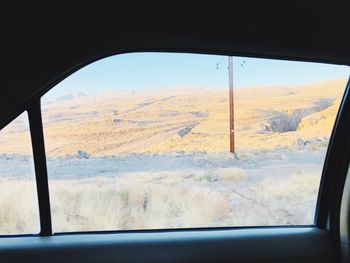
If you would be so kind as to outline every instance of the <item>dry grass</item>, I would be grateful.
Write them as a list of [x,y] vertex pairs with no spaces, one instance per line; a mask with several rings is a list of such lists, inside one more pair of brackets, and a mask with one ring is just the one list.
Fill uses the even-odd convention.
[[219,178],[222,180],[229,181],[233,181],[233,182],[246,179],[246,174],[244,171],[244,170],[237,168],[223,168],[218,171]]
[[[254,183],[245,184],[246,177],[242,171],[233,172],[229,171],[227,175],[217,176],[218,181],[206,180],[198,181],[201,175],[186,176],[178,174],[178,178],[174,179],[172,175],[164,173],[160,176],[156,174],[147,178],[141,176],[139,181],[134,180],[138,175],[131,175],[127,178],[116,179],[96,178],[92,180],[68,181],[51,181],[50,185],[53,225],[55,232],[76,231],[150,229],[229,226],[311,224],[313,219],[319,181],[319,174],[312,174],[296,173],[288,178],[277,179],[271,176],[261,181]],[[32,233],[38,231],[38,218],[35,200],[36,196],[32,182],[25,181],[1,181],[0,186],[1,191],[0,206],[1,211],[0,222],[0,233]],[[244,183],[238,187],[238,182]]]
[[98,188],[93,184],[85,184],[77,183],[71,191],[67,191],[67,187],[68,181],[52,187],[52,194],[54,226],[55,230],[60,232],[69,231],[104,230],[142,229],[163,228],[193,227],[204,226],[220,226],[225,215],[228,211],[228,204],[226,196],[206,189],[181,186],[173,187],[153,184],[153,185],[136,185],[117,188],[115,186],[106,184]]
[[[229,222],[233,225],[307,225],[313,224],[320,179],[320,173],[309,173],[297,172],[286,178],[279,178],[275,176],[270,176],[264,179],[260,182],[256,184],[250,184],[239,192],[240,195],[233,191],[230,198],[234,205],[234,211]],[[249,209],[246,205],[249,204]]]
[[37,233],[40,231],[38,210],[35,184],[33,181],[15,180],[10,181],[0,181],[0,234],[18,234]]

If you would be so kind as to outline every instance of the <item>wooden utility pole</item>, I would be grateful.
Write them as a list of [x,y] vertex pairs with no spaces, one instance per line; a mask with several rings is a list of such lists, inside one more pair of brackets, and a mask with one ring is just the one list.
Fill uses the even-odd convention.
[[229,82],[229,112],[230,132],[230,151],[231,153],[235,153],[235,149],[234,130],[234,102],[233,83],[233,57],[229,55],[228,60]]

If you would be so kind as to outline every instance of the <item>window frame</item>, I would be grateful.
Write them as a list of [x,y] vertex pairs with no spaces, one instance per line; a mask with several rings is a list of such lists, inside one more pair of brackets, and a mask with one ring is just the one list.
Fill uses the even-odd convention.
[[334,236],[339,236],[340,232],[339,226],[340,210],[343,192],[349,167],[350,157],[350,142],[349,138],[350,130],[349,120],[350,112],[350,78],[349,76],[344,92],[343,96],[333,128],[324,163],[321,179],[316,209],[314,226],[326,230],[331,230],[331,234]]
[[41,107],[40,100],[35,100],[28,110],[28,114],[29,120],[33,154],[36,181],[39,211],[40,225],[40,229],[39,236],[48,236],[52,235],[52,224],[50,202],[48,180],[44,138],[42,123]]
[[[347,149],[350,142],[346,135],[350,133],[350,126],[346,117],[350,115],[350,75],[343,94],[342,99],[331,134],[323,166],[315,211],[314,223],[310,225],[289,225],[267,226],[248,226],[206,227],[159,229],[154,229],[91,231],[71,232],[52,232],[52,225],[47,166],[44,137],[41,107],[41,97],[67,77],[84,67],[99,60],[113,55],[109,55],[93,59],[82,64],[68,72],[63,76],[53,81],[41,92],[32,97],[28,102],[17,110],[14,114],[10,115],[0,127],[0,130],[25,111],[27,111],[31,137],[38,201],[40,225],[40,232],[37,234],[25,234],[3,235],[0,232],[0,238],[9,237],[42,236],[50,236],[78,234],[105,234],[161,232],[208,231],[244,229],[257,229],[312,228],[316,228],[324,230],[333,230],[331,235],[335,236],[340,233],[336,226],[339,226],[340,206],[343,188],[345,183],[350,157],[350,149]],[[289,61],[315,62],[308,60],[300,60],[280,57],[252,55],[247,57],[274,59]],[[180,51],[184,53],[199,54],[206,54],[202,53]],[[316,61],[316,63],[335,64],[333,63]],[[240,56],[243,54],[230,54],[233,56]],[[168,51],[174,53],[179,51]],[[148,50],[143,52],[152,52]],[[131,52],[121,53],[126,54]]]

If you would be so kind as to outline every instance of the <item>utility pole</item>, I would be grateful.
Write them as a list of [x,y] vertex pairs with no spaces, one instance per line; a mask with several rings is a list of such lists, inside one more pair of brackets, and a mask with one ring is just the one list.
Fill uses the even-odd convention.
[[229,82],[229,109],[230,135],[230,152],[234,154],[235,152],[234,130],[234,102],[233,83],[233,57],[229,55],[228,60]]

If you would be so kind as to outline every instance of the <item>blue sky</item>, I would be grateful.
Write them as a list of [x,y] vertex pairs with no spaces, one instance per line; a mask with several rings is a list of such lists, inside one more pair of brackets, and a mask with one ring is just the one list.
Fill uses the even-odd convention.
[[[63,94],[83,92],[87,94],[95,94],[100,91],[119,90],[143,90],[153,88],[159,88],[193,86],[219,88],[228,87],[227,56],[174,53],[129,53],[106,58],[93,63],[76,72],[61,82],[49,92],[48,96],[58,96]],[[336,65],[314,63],[238,57],[234,57],[234,64],[233,71],[235,88],[242,88],[259,85],[268,86],[285,86],[305,84],[328,80],[347,79],[350,72],[349,67]]]

